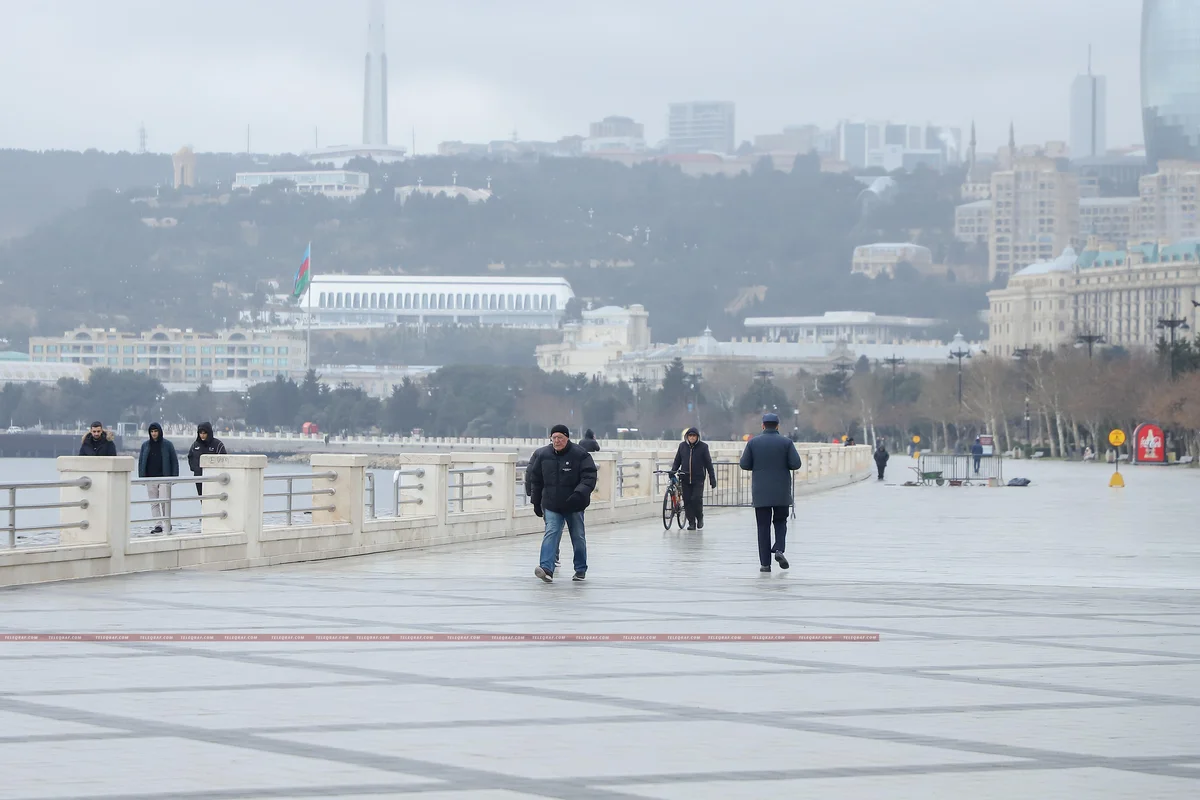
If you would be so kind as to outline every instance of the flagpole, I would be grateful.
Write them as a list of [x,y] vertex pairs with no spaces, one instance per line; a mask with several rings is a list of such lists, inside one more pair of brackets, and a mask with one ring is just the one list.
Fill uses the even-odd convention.
[[309,265],[308,270],[309,276],[306,291],[307,302],[306,327],[306,350],[305,373],[306,377],[310,368],[311,350],[311,307],[313,275],[311,257],[311,241],[308,245],[309,259]]

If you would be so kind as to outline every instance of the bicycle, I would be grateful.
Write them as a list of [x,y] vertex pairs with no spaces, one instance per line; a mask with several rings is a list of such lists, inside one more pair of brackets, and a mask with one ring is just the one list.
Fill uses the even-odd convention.
[[669,531],[673,518],[678,528],[682,529],[684,525],[684,507],[682,493],[682,485],[680,479],[682,471],[674,472],[656,470],[654,474],[664,474],[669,476],[669,482],[663,498],[663,520],[664,528]]

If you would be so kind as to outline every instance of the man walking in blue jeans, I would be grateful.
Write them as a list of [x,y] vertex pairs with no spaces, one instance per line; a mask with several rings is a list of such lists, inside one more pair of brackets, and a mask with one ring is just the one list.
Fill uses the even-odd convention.
[[[778,415],[767,413],[762,418],[762,433],[748,442],[740,460],[740,469],[752,472],[752,501],[756,515],[761,572],[771,573],[771,554],[782,569],[789,569],[789,564],[784,554],[788,513],[792,500],[792,472],[800,468],[801,461],[794,443],[778,431]],[[772,525],[775,533],[774,545],[771,538]]]
[[597,483],[597,469],[590,453],[570,440],[567,426],[559,424],[551,428],[551,444],[539,449],[531,457],[526,473],[526,480],[536,515],[545,519],[545,531],[538,565],[534,571],[535,576],[548,583],[552,582],[555,565],[564,525],[568,528],[574,552],[574,581],[585,581],[587,566],[584,514]]

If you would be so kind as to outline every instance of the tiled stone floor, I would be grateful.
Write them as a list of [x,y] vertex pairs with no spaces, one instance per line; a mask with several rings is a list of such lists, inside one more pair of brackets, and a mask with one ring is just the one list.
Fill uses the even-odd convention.
[[0,591],[0,632],[612,632],[617,633],[878,632],[876,643],[420,643],[272,642],[0,643],[0,798],[222,800],[226,798],[409,797],[424,800],[518,800],[522,798],[935,798],[983,800],[1034,798],[1200,798],[1200,473],[1182,470],[1133,470],[1125,492],[1109,491],[1104,467],[1022,463],[1006,471],[1035,479],[1028,489],[920,489],[868,483],[803,499],[789,543],[792,570],[760,576],[748,511],[713,512],[703,533],[664,532],[654,524],[591,530],[589,581],[542,584],[532,576],[539,541],[533,537],[255,571],[159,573]]

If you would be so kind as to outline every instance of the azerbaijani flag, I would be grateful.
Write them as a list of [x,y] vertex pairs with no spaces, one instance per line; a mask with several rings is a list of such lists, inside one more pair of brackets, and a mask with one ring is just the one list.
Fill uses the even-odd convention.
[[306,247],[303,260],[295,276],[293,292],[293,299],[298,299],[302,296],[309,286],[311,279],[311,241]]

